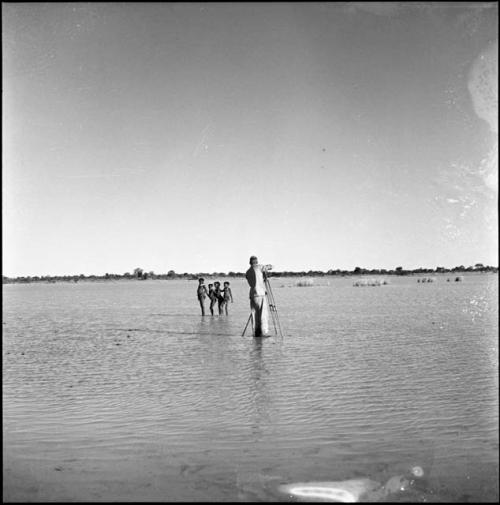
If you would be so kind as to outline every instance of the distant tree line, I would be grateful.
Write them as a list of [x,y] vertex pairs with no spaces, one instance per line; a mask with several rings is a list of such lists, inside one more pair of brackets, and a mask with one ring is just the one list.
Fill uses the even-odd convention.
[[[135,280],[166,280],[179,279],[194,280],[200,277],[209,278],[222,278],[229,277],[236,278],[245,276],[244,272],[219,272],[177,273],[173,270],[169,270],[166,274],[159,274],[137,267],[133,271],[122,274],[106,273],[102,276],[92,275],[85,276],[85,274],[56,276],[27,276],[11,278],[6,276],[2,276],[2,284],[17,283],[47,282],[51,283],[60,282],[99,281]],[[380,269],[368,269],[356,267],[351,271],[338,269],[325,271],[314,270],[295,272],[297,271],[272,271],[272,277],[310,277],[368,275],[397,275],[401,276],[419,274],[471,272],[485,273],[490,272],[498,273],[498,267],[488,266],[478,263],[473,266],[466,267],[462,265],[451,268],[438,266],[434,269],[430,268],[404,269],[401,265],[392,270]]]

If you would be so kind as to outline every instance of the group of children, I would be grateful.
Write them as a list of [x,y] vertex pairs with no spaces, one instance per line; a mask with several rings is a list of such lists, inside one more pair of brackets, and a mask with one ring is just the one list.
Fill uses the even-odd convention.
[[200,304],[202,316],[205,316],[205,308],[204,303],[207,296],[210,300],[210,309],[211,315],[214,315],[214,307],[217,302],[218,306],[218,314],[221,315],[225,312],[228,316],[228,304],[229,302],[233,303],[233,299],[229,281],[224,281],[224,287],[222,290],[221,287],[220,282],[217,281],[212,284],[208,284],[208,292],[204,283],[204,279],[199,277],[199,284],[197,290],[197,297]]

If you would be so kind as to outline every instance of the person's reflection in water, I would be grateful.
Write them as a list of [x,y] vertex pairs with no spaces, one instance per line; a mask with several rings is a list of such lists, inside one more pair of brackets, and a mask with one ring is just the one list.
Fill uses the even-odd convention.
[[250,368],[251,380],[249,381],[250,387],[250,400],[253,406],[253,417],[251,426],[254,437],[254,441],[261,441],[263,437],[262,425],[268,425],[271,419],[269,414],[270,400],[267,388],[267,383],[269,372],[266,367],[263,355],[263,343],[261,339],[253,339],[253,346],[250,355]]
[[210,321],[213,319],[205,317],[202,315],[197,323],[193,327],[193,331],[196,333],[204,334],[210,331]]
[[213,337],[230,337],[231,333],[226,320],[219,318],[209,318],[201,316],[196,324],[192,326],[192,330],[194,334],[198,334],[202,336]]
[[266,365],[266,356],[269,360],[269,340],[264,345],[262,339],[253,339],[253,344],[249,352],[249,361],[246,370],[248,374],[248,403],[251,410],[249,418],[249,428],[251,432],[251,439],[245,457],[245,464],[237,469],[237,476],[238,500],[245,502],[268,502],[282,496],[275,491],[278,483],[283,481],[283,477],[276,474],[274,467],[276,456],[272,446],[272,429],[274,405],[273,398],[269,388],[271,375]]

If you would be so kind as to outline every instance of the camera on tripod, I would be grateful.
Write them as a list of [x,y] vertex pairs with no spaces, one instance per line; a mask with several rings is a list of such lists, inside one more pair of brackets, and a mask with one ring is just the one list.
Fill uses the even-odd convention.
[[271,277],[272,272],[270,271],[273,269],[273,265],[269,264],[265,264],[267,265],[263,265],[263,269],[268,278],[270,275]]

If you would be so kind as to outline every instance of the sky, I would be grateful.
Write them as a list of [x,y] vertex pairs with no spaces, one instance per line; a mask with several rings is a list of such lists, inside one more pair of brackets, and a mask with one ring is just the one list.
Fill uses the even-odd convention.
[[143,3],[3,3],[2,8],[3,89],[2,100],[2,255],[4,276],[120,274],[139,268],[157,273],[244,272],[251,254],[280,271],[376,268],[498,265],[498,3],[471,2]]

